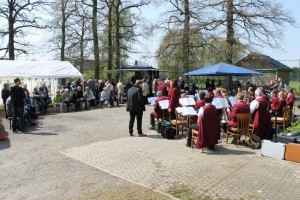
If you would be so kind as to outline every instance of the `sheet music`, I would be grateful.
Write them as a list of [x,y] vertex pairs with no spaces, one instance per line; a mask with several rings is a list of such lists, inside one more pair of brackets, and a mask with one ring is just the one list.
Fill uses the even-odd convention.
[[162,110],[170,108],[169,107],[169,100],[162,100],[158,102],[160,107]]
[[214,98],[212,102],[213,106],[214,104],[217,109],[221,109],[225,107],[229,107],[228,102],[226,98]]
[[177,107],[176,110],[178,113],[182,113],[183,111],[183,107]]
[[234,106],[237,102],[237,98],[235,97],[229,97],[229,100],[232,106]]
[[151,97],[147,99],[149,100],[148,101],[151,106],[154,106],[155,104],[155,100],[156,102],[157,97]]
[[176,111],[182,115],[183,116],[190,116],[197,115],[197,114],[196,110],[192,107],[180,107],[176,108]]
[[194,98],[181,98],[180,97],[179,102],[182,106],[194,106],[195,105],[195,101]]

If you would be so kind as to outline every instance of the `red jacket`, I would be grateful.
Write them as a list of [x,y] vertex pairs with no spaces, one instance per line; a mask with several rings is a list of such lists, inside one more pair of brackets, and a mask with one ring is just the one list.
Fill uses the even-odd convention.
[[288,97],[286,98],[286,102],[289,107],[290,107],[290,111],[291,110],[293,109],[293,105],[295,100],[295,94],[294,93],[290,93]]
[[277,105],[276,109],[274,110],[278,112],[278,116],[277,114],[278,117],[283,117],[283,109],[286,105],[286,100],[284,99],[279,99]]
[[196,110],[201,109],[199,108],[205,105],[205,101],[204,100],[201,100],[197,101],[194,107]]
[[163,95],[164,96],[168,96],[168,89],[166,88],[170,87],[167,85],[169,84],[163,83],[159,85],[158,84],[157,91],[162,91]]
[[157,98],[155,102],[154,108],[154,112],[153,114],[154,118],[161,119],[162,119],[163,115],[163,112],[166,117],[168,113],[167,110],[161,110],[159,106],[159,101],[164,100],[169,100],[169,97],[165,96],[161,96]]
[[279,99],[276,95],[272,100],[270,104],[271,108],[272,111],[276,111],[276,107],[278,103]]
[[176,88],[172,88],[171,90],[169,102],[169,107],[173,113],[174,110],[175,112],[175,108],[179,107],[179,103],[180,93],[178,89]]
[[241,102],[236,103],[233,107],[232,111],[228,112],[228,116],[231,120],[228,123],[229,127],[230,126],[236,127],[237,126],[237,122],[236,115],[238,113],[250,113],[250,106],[243,101],[239,101]]

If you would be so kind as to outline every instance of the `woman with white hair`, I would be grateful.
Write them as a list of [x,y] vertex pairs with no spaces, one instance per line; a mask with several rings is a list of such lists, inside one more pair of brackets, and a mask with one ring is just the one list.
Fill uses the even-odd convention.
[[272,131],[272,127],[271,118],[269,111],[269,103],[267,99],[263,97],[263,92],[261,88],[259,88],[255,90],[255,100],[252,101],[250,105],[250,111],[253,117],[253,128],[252,132],[258,136],[263,140],[264,139],[272,139],[272,135],[273,135]]

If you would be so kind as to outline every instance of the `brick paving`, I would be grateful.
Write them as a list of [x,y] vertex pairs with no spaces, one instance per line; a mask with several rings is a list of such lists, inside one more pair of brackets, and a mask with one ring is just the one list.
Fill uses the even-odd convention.
[[217,147],[216,151],[206,151],[206,153],[202,153],[198,150],[185,147],[185,142],[178,140],[169,140],[158,138],[157,134],[153,131],[148,131],[149,136],[145,138],[133,137],[121,138],[108,141],[101,141],[84,146],[67,149],[63,152],[69,156],[122,178],[136,182],[165,192],[169,192],[176,188],[188,188],[191,196],[198,198],[227,199],[299,199],[300,192],[299,188],[300,180],[300,164],[291,162],[273,159],[260,156],[260,150],[253,150],[244,146],[237,147],[231,144],[225,144],[224,139]]

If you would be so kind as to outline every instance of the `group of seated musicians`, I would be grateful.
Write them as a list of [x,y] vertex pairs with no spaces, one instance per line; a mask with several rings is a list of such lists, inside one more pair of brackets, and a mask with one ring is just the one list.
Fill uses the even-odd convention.
[[[188,133],[187,146],[191,146],[192,129],[198,131],[196,146],[198,148],[206,147],[214,150],[214,145],[217,144],[220,138],[221,128],[221,119],[220,115],[227,115],[226,125],[222,127],[225,134],[228,127],[237,127],[237,120],[236,115],[239,113],[251,113],[252,133],[257,135],[262,139],[272,139],[273,133],[271,118],[275,112],[279,116],[283,116],[283,109],[285,106],[293,104],[293,100],[288,100],[285,96],[284,92],[280,91],[277,97],[277,92],[273,90],[270,97],[266,94],[262,88],[257,88],[255,91],[250,87],[246,93],[240,91],[236,94],[237,102],[234,106],[227,108],[225,113],[222,113],[222,109],[216,109],[214,105],[212,105],[213,98],[219,98],[228,97],[226,89],[217,89],[214,94],[209,90],[207,96],[205,92],[200,92],[199,96],[200,100],[196,102],[194,107],[198,112],[198,116],[191,117],[191,122]],[[159,94],[154,107],[154,113],[151,113],[151,126],[154,126],[154,118],[159,119],[162,115],[163,110],[160,110],[158,103],[159,101],[168,99],[168,97]],[[290,89],[289,92],[290,99],[294,98],[294,95]],[[236,143],[237,138],[233,138],[232,143]],[[229,105],[231,104],[227,98]],[[272,113],[270,113],[271,109]]]

